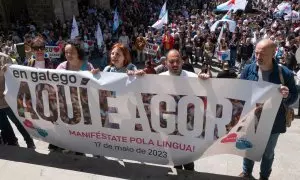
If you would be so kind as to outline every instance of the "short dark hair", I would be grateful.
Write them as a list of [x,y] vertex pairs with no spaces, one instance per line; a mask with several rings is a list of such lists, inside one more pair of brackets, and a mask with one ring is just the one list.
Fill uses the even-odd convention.
[[65,48],[67,45],[71,45],[72,46],[76,49],[78,56],[79,59],[82,60],[84,59],[84,55],[85,55],[84,51],[80,46],[80,44],[75,43],[72,41],[68,41],[65,45],[63,49],[63,53],[62,54],[64,59],[66,60],[65,55]]

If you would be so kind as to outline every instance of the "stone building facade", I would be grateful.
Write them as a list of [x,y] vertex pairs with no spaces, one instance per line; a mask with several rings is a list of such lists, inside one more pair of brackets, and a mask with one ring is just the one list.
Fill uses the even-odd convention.
[[79,8],[78,4],[94,5],[103,9],[110,9],[110,0],[0,0],[0,24],[5,27],[11,22],[24,18],[24,14],[28,15],[35,23],[41,24],[46,21],[53,20],[57,18],[63,21],[72,19],[72,16],[75,15],[75,16],[79,15]]

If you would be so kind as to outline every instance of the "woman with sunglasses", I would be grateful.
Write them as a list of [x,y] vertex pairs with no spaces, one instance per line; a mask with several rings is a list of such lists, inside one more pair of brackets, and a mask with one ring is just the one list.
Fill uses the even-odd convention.
[[[28,44],[30,48],[29,48],[32,54],[30,58],[26,61],[25,61],[24,65],[27,66],[39,68],[53,69],[53,65],[50,60],[51,59],[45,58],[45,41],[42,36],[39,35],[33,39],[30,44]],[[27,144],[27,147],[30,148],[35,148],[35,145],[33,140],[28,133],[24,127],[20,124],[18,120],[14,115],[11,109],[9,109],[9,111],[7,113],[10,118],[16,125],[18,129],[24,138]]]
[[32,55],[27,61],[25,61],[24,65],[27,66],[39,68],[53,69],[54,68],[52,63],[50,59],[48,57],[47,59],[47,54],[45,53],[45,49],[46,43],[42,36],[39,35],[33,39],[30,46]]
[[[40,35],[38,35],[30,42],[29,47],[30,47],[29,49],[31,53],[32,54],[30,58],[24,62],[25,67],[26,66],[38,68],[48,69],[52,69],[54,68],[53,64],[50,59],[46,57],[47,55],[45,51],[46,42],[42,36]],[[48,148],[51,149],[53,145],[50,144]]]

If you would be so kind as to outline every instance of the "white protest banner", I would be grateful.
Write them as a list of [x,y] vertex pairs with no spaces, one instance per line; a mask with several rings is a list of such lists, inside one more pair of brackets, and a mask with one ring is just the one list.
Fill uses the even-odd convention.
[[50,58],[61,58],[61,55],[62,51],[59,46],[46,46],[45,48],[45,52],[48,54]]
[[200,157],[221,154],[233,154],[255,160],[260,160],[269,138],[275,117],[282,99],[278,91],[279,85],[275,85],[265,82],[225,79],[212,79],[204,81],[197,78],[150,75],[139,77],[129,76],[125,73],[102,73],[94,76],[89,72],[39,69],[15,65],[10,65],[5,73],[6,83],[5,99],[19,119],[31,135],[42,140],[63,148],[78,152],[160,164],[179,165],[194,161]]
[[149,54],[155,56],[157,55],[157,50],[158,52],[159,46],[157,44],[147,43],[144,48],[143,52],[146,54]]

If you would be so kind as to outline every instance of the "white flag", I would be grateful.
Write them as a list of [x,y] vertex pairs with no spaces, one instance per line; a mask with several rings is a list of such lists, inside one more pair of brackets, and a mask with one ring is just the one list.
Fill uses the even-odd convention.
[[216,10],[219,11],[223,11],[234,10],[235,13],[238,9],[245,10],[245,8],[248,2],[247,0],[230,0],[217,6]]
[[79,37],[79,31],[78,26],[74,15],[73,17],[72,28],[71,35],[71,39],[75,39],[78,35]]
[[285,20],[291,20],[296,21],[300,20],[300,16],[299,12],[293,10],[293,11],[286,15],[284,17]]
[[113,30],[114,32],[118,29],[119,25],[119,18],[117,10],[117,9],[116,7],[114,14],[114,19]]
[[223,35],[224,27],[226,25],[222,25],[222,26],[219,36],[217,40],[217,44],[215,54],[215,56],[218,55],[219,48],[221,40]]
[[222,26],[217,42],[218,40],[218,43],[219,45],[223,36],[224,27],[225,25]]
[[247,0],[237,0],[234,6],[233,5],[233,9],[234,11],[232,12],[236,12],[238,10],[245,10],[246,6],[247,6],[248,2]]
[[103,37],[100,25],[99,24],[98,22],[96,34],[97,44],[100,48],[104,43]]
[[253,38],[251,39],[252,43],[252,44],[256,45],[257,41],[257,39],[256,32],[251,29],[252,30]]
[[211,32],[214,32],[217,27],[221,21],[222,22],[225,23],[226,21],[229,25],[229,30],[230,32],[234,32],[236,27],[236,22],[231,20],[226,19],[222,19],[217,21],[210,27]]
[[288,14],[292,12],[292,8],[290,3],[286,2],[282,2],[282,3],[278,5],[276,10],[274,11],[279,11],[279,12]]
[[167,11],[166,9],[166,5],[167,1],[166,1],[163,6],[160,12],[159,19],[162,19]]
[[151,26],[156,29],[161,29],[162,28],[164,24],[168,24],[168,11],[166,11],[166,12],[162,18],[157,21],[154,25]]

